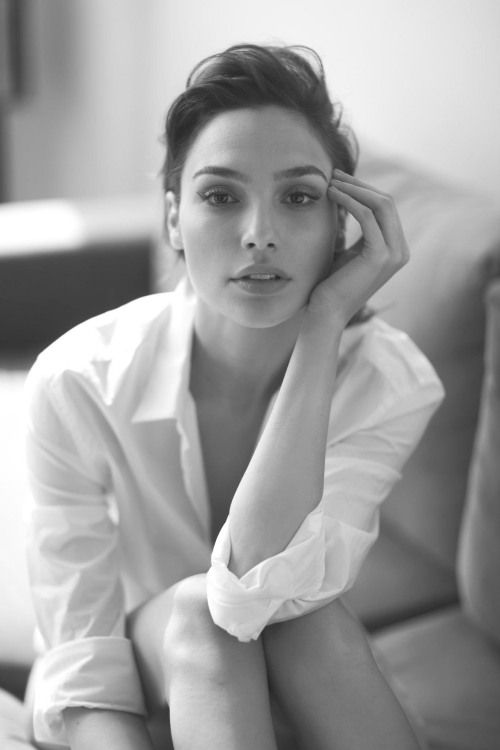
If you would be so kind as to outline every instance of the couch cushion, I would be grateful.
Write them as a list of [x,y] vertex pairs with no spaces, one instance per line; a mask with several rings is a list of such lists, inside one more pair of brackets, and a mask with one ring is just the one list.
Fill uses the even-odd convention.
[[381,528],[380,537],[370,552],[352,589],[345,598],[366,627],[372,631],[457,602],[458,598],[455,576],[448,568],[409,540],[405,538],[384,519]]
[[28,741],[27,731],[28,722],[25,709],[22,703],[7,692],[0,690],[0,748],[3,750],[27,750],[35,747]]
[[377,660],[407,712],[423,730],[431,750],[498,750],[500,735],[500,652],[468,619],[460,609],[454,608],[384,631],[374,639],[374,647]]
[[385,505],[384,513],[410,537],[453,568],[467,480],[468,465],[474,437],[482,378],[482,358],[484,338],[483,294],[487,281],[500,273],[500,211],[486,200],[458,187],[450,186],[431,174],[424,173],[404,162],[379,157],[362,147],[358,173],[360,177],[394,195],[412,253],[411,262],[373,298],[374,305],[389,322],[405,330],[432,361],[445,386],[447,397],[436,415],[419,447],[407,465],[403,478]]
[[459,578],[465,608],[474,621],[500,644],[500,587],[498,579],[500,572],[500,280],[491,285],[487,297],[487,336],[485,354],[485,374],[482,393],[480,417],[471,466],[466,508],[461,533],[458,563]]

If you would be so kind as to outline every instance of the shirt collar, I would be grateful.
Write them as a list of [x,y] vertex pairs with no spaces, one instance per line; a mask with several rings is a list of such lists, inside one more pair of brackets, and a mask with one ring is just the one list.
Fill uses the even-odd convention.
[[[132,418],[133,423],[152,421],[164,419],[179,419],[184,410],[189,393],[191,354],[196,298],[188,278],[184,276],[174,290],[170,309],[171,313],[167,324],[162,332],[158,347],[144,391]],[[345,328],[341,340],[339,350],[339,358],[343,358],[356,343],[366,327],[363,323]],[[275,394],[269,407],[271,407],[277,394]]]
[[182,278],[173,293],[169,317],[159,339],[158,346],[144,390],[132,418],[133,423],[173,418],[178,419],[184,408],[189,392],[190,365],[195,307],[195,297],[187,278]]

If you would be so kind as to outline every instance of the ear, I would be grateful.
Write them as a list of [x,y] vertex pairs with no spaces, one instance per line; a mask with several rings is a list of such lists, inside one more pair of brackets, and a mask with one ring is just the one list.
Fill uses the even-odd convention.
[[179,206],[177,197],[173,191],[168,191],[165,196],[165,204],[166,226],[171,246],[175,249],[179,251],[183,249],[183,243],[179,220]]

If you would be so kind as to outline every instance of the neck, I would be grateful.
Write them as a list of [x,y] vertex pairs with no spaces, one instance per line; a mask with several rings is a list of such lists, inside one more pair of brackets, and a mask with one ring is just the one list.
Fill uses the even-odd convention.
[[190,387],[195,399],[218,399],[250,408],[258,402],[267,402],[280,386],[298,334],[300,323],[300,315],[275,327],[262,329],[246,328],[226,319],[216,321],[208,320],[197,312],[195,320]]

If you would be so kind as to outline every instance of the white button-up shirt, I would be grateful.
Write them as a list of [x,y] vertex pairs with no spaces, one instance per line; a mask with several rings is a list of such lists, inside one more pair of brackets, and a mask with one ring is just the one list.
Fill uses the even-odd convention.
[[239,579],[228,568],[230,545],[227,521],[212,545],[210,511],[195,405],[189,389],[191,343],[196,300],[184,281],[175,292],[148,296],[84,322],[57,340],[39,356],[27,379],[27,454],[33,499],[27,513],[29,565],[42,654],[38,661],[34,681],[34,727],[37,740],[66,744],[62,710],[69,706],[97,707],[144,713],[143,697],[131,645],[124,632],[127,612],[184,577],[206,571],[209,606],[215,623],[242,640],[256,639],[268,623],[298,616],[339,596],[351,586],[378,532],[379,506],[399,477],[403,464],[419,440],[443,396],[442,386],[429,362],[406,335],[376,318],[346,329],[342,337],[330,417],[323,496],[317,507],[307,516],[286,549],[255,566]]

